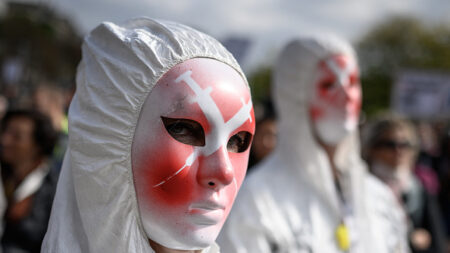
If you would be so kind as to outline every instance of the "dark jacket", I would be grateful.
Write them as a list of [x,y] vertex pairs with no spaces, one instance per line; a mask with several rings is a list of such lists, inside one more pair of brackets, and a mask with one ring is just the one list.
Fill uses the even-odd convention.
[[46,232],[53,200],[56,190],[57,181],[59,172],[59,167],[55,164],[46,176],[39,190],[32,195],[31,209],[28,215],[18,221],[14,222],[4,219],[5,226],[3,236],[1,240],[3,251],[3,253],[31,253],[40,253],[41,244]]

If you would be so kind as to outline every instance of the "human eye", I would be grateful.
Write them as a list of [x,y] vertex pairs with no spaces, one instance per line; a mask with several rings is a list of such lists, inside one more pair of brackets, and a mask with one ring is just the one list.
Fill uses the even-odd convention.
[[236,153],[240,153],[246,151],[249,147],[252,135],[249,132],[245,131],[241,131],[230,138],[227,144],[227,150],[230,152]]
[[176,140],[182,143],[194,146],[205,146],[205,136],[204,131],[200,123],[192,120],[186,119],[169,118],[165,117],[161,117],[163,123],[168,133]]

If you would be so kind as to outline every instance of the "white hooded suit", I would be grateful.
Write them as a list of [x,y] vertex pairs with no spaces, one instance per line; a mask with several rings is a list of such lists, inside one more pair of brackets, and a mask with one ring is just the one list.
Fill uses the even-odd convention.
[[338,147],[335,158],[335,162],[341,174],[340,178],[343,194],[351,207],[350,211],[343,207],[338,196],[328,158],[325,152],[314,139],[308,110],[308,106],[317,76],[319,62],[331,56],[341,54],[355,56],[351,46],[331,35],[312,38],[303,38],[292,41],[284,48],[275,67],[274,100],[278,115],[278,143],[273,153],[256,167],[243,184],[229,217],[217,240],[223,252],[236,253],[252,252],[256,253],[275,252],[291,253],[298,252],[315,252],[319,253],[342,252],[336,244],[335,231],[342,219],[350,218],[349,229],[352,243],[349,252],[378,253],[408,252],[403,215],[388,188],[368,173],[360,156],[357,130],[347,136]]
[[[173,66],[192,58],[211,58],[224,63],[235,69],[245,78],[239,66],[231,54],[216,40],[191,28],[173,22],[160,22],[145,18],[132,20],[122,25],[103,23],[86,36],[83,46],[82,60],[78,68],[77,79],[77,90],[69,109],[69,146],[66,153],[54,203],[48,230],[42,248],[42,252],[51,253],[122,253],[126,252],[141,253],[153,252],[143,229],[138,207],[131,166],[131,148],[135,130],[143,104],[155,84]],[[213,245],[202,252],[218,252],[217,246]]]

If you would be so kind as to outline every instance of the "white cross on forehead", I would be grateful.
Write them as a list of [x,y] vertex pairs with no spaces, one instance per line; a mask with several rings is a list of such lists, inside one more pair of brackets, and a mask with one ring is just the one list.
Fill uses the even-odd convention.
[[340,66],[335,58],[330,58],[326,60],[326,64],[335,75],[338,79],[338,83],[343,86],[348,85],[350,82],[350,75],[354,72],[356,68],[356,64],[353,58],[351,57],[346,57],[347,60],[345,65],[343,69],[341,66]]
[[189,165],[190,167],[197,157],[201,154],[205,156],[209,156],[218,150],[222,146],[226,146],[230,134],[242,125],[248,120],[252,121],[251,115],[252,103],[250,98],[246,104],[243,97],[241,97],[242,106],[237,113],[233,115],[233,117],[226,122],[225,121],[222,114],[210,94],[212,92],[213,88],[209,86],[203,90],[198,83],[191,77],[192,71],[186,71],[175,80],[176,84],[182,82],[188,85],[195,94],[190,103],[197,103],[202,111],[211,127],[211,131],[205,136],[205,146],[194,148],[194,152],[188,156],[184,165],[177,171],[159,183],[154,185],[153,187],[157,187],[165,183],[178,174]]

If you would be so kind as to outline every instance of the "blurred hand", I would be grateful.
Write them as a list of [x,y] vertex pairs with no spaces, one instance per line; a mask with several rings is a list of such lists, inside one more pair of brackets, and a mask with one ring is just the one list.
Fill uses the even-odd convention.
[[421,228],[417,229],[416,229],[410,234],[411,243],[414,249],[419,250],[424,250],[429,248],[431,244],[431,237],[430,233],[426,230]]

